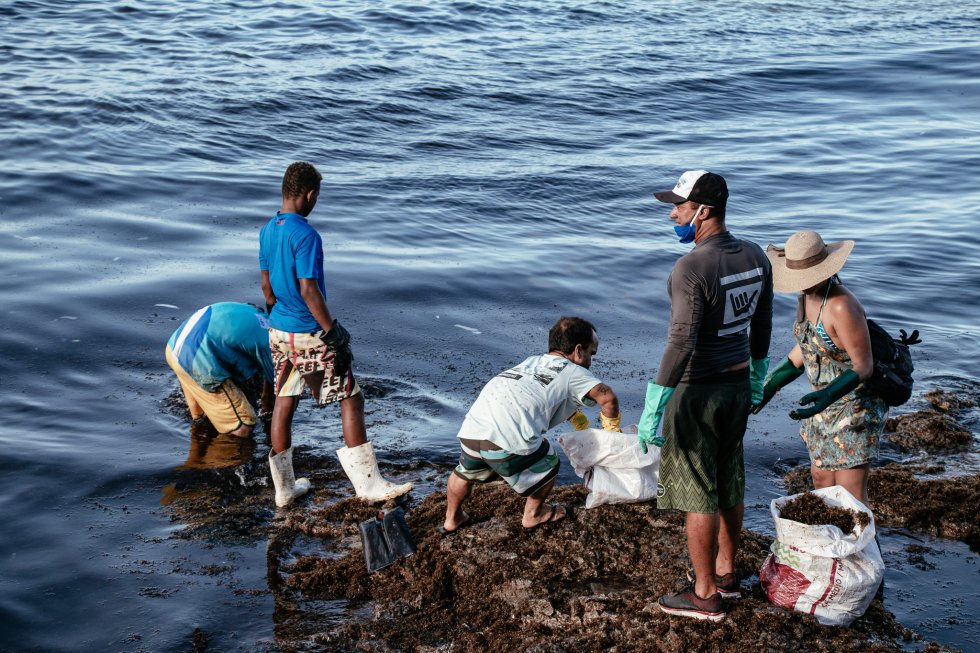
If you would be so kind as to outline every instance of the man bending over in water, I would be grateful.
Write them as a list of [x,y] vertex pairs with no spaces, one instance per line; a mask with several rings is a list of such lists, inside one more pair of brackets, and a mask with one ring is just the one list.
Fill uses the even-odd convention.
[[256,413],[242,389],[252,376],[260,373],[263,378],[262,404],[265,411],[271,408],[272,400],[273,363],[268,344],[268,329],[267,316],[262,310],[248,304],[223,302],[201,308],[185,321],[172,335],[166,347],[166,360],[177,376],[193,420],[206,416],[218,432],[243,437],[250,436],[256,423]]

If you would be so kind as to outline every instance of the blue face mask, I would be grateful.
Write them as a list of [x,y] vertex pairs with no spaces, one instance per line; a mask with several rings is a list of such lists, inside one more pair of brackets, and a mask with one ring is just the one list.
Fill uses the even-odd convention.
[[674,229],[682,244],[687,244],[693,242],[696,234],[696,223],[704,206],[700,204],[691,222],[686,225],[675,225]]

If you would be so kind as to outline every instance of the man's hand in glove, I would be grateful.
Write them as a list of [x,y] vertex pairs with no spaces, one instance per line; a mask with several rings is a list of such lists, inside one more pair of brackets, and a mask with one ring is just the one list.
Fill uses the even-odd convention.
[[568,420],[572,425],[574,430],[577,431],[585,430],[590,428],[590,423],[586,415],[577,409]]
[[350,346],[350,333],[341,325],[338,320],[334,320],[329,331],[319,337],[327,346],[329,351],[334,352],[334,374],[341,378],[346,377],[353,361],[353,355]]
[[618,412],[614,417],[608,417],[604,414],[600,412],[600,419],[603,430],[618,432],[621,432],[621,416]]
[[642,452],[647,453],[650,443],[661,448],[665,442],[664,437],[657,433],[664,410],[675,389],[661,386],[651,381],[648,386],[644,408],[638,426],[638,438]]

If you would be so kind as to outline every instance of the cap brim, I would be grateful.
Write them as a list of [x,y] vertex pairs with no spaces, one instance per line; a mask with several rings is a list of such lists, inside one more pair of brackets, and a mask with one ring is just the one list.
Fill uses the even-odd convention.
[[675,204],[682,203],[688,201],[687,199],[675,193],[672,191],[663,191],[654,193],[655,198],[661,202]]

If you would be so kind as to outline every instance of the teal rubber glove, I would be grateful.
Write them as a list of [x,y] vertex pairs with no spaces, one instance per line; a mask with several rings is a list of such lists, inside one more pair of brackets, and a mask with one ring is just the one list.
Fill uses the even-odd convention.
[[638,438],[641,450],[644,454],[647,453],[649,443],[662,448],[665,441],[663,437],[656,434],[665,408],[675,389],[661,386],[651,381],[648,385],[644,409],[638,424]]
[[764,391],[764,382],[769,366],[770,360],[767,356],[760,359],[750,358],[751,405],[754,406],[762,402]]
[[768,376],[763,389],[762,398],[759,403],[754,403],[751,410],[752,414],[758,414],[765,405],[769,402],[779,389],[791,382],[803,374],[803,369],[797,367],[786,357],[779,364]]
[[823,389],[806,394],[799,401],[800,405],[813,404],[805,408],[796,409],[789,414],[791,418],[797,420],[810,417],[824,410],[834,402],[853,390],[861,383],[859,375],[852,370],[846,370],[832,382]]

